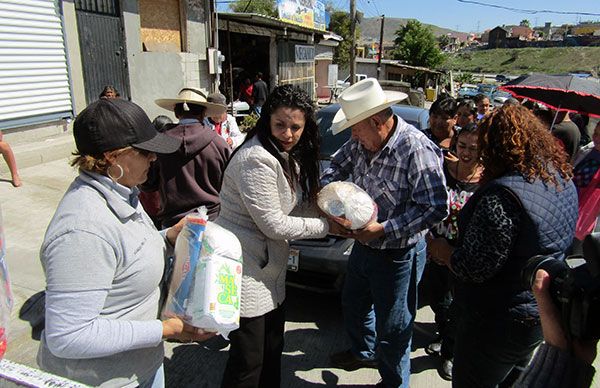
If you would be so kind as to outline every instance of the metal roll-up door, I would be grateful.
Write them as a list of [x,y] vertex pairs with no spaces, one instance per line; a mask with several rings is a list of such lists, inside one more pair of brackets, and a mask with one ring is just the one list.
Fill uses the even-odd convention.
[[0,129],[8,128],[45,122],[72,116],[72,106],[66,54],[60,15],[58,11],[58,3],[52,0],[0,0]]

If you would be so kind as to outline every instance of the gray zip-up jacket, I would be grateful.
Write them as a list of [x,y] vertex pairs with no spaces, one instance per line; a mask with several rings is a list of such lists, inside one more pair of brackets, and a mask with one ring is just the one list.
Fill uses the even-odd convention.
[[159,304],[159,284],[163,273],[165,256],[167,250],[165,240],[157,230],[137,200],[137,189],[130,189],[115,183],[105,176],[81,172],[65,193],[47,230],[41,249],[40,256],[46,277],[46,319],[38,353],[38,363],[43,370],[90,385],[133,387],[151,378],[163,362],[162,323],[157,319]]

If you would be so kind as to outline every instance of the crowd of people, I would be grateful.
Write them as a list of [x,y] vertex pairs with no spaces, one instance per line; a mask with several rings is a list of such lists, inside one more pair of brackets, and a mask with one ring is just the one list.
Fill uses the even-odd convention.
[[[383,91],[376,79],[369,78],[350,86],[339,97],[340,108],[330,128],[334,134],[350,129],[352,137],[333,156],[327,169],[321,172],[318,160],[320,138],[313,102],[307,92],[288,84],[269,91],[259,75],[251,92],[245,82],[244,92],[252,96],[259,118],[255,126],[243,134],[226,111],[226,98],[218,93],[206,95],[201,89],[184,88],[174,97],[155,100],[157,105],[175,115],[176,124],[164,115],[151,122],[144,111],[132,102],[106,95],[83,110],[75,120],[73,132],[77,149],[72,164],[80,173],[64,195],[47,230],[40,254],[47,282],[46,323],[37,357],[41,369],[93,386],[164,387],[163,340],[202,341],[215,336],[188,325],[179,318],[159,319],[160,302],[176,239],[188,214],[205,205],[210,220],[237,235],[244,253],[239,328],[229,334],[229,357],[223,371],[222,387],[280,387],[285,317],[285,283],[290,239],[321,238],[329,234],[354,239],[342,293],[343,323],[351,347],[331,354],[331,366],[348,370],[374,366],[381,374],[380,387],[409,387],[412,330],[420,300],[432,306],[439,335],[426,348],[427,354],[440,355],[440,375],[458,387],[549,386],[561,368],[543,369],[546,353],[564,359],[563,365],[576,365],[566,356],[571,346],[561,329],[546,318],[556,314],[548,296],[548,275],[540,271],[533,291],[521,282],[521,268],[535,254],[564,258],[595,225],[580,227],[578,220],[583,204],[600,181],[600,123],[596,126],[591,145],[574,149],[540,118],[539,112],[518,102],[491,109],[488,97],[460,100],[445,96],[432,103],[429,128],[421,132],[393,112],[391,106],[407,98],[405,93]],[[366,191],[377,205],[377,219],[360,229],[352,231],[344,218],[326,216],[316,208],[317,193],[327,183],[349,180]],[[581,387],[590,383],[593,370],[589,356],[568,371],[582,371]],[[547,340],[531,365],[530,358],[545,336]],[[600,211],[587,204],[588,211]]]

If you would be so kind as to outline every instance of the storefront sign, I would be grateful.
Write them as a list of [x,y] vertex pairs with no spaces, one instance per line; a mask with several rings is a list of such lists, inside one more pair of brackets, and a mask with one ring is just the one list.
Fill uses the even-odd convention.
[[295,63],[307,63],[314,62],[315,52],[314,46],[302,45],[295,45]]
[[326,20],[325,5],[322,0],[277,0],[277,4],[279,16],[280,19],[288,22],[310,28],[322,30],[326,30]]

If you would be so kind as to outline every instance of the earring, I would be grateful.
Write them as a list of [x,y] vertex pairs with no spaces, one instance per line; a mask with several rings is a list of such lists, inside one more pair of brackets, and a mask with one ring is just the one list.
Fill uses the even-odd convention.
[[[107,174],[109,178],[116,182],[124,176],[124,171],[122,167],[118,164],[114,164],[114,165],[109,166],[107,170]],[[117,177],[112,176],[110,172],[110,168],[112,167],[117,167],[120,171],[119,176]]]

